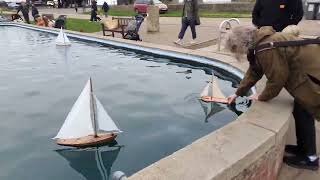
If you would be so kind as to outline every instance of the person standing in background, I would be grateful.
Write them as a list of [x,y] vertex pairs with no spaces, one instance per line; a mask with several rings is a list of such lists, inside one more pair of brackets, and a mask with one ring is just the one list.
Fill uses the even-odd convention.
[[32,4],[32,15],[34,19],[35,22],[36,20],[36,15],[39,15],[39,11],[38,10],[34,4]]
[[78,12],[78,3],[76,2],[75,1],[74,5],[76,13]]
[[91,16],[90,21],[92,22],[93,21],[97,21],[97,10],[98,12],[97,6],[97,2],[94,0],[92,1],[91,10]]
[[174,41],[175,44],[181,44],[181,42],[185,34],[187,28],[189,25],[192,33],[192,39],[191,44],[194,44],[196,41],[196,30],[195,26],[198,25],[200,25],[200,20],[198,12],[198,4],[197,0],[184,0],[184,3],[182,17],[182,26],[180,32],[178,36],[178,40]]
[[273,1],[267,0],[257,0],[254,7],[252,14],[252,23],[259,28],[263,26],[271,26],[278,32],[282,31],[283,29],[289,25],[296,25],[302,20],[303,14],[303,9],[302,0],[277,0]]
[[23,15],[24,19],[26,23],[30,24],[29,15],[29,4],[24,2],[22,2],[19,6],[17,10],[17,14],[21,11]]
[[102,8],[104,12],[105,17],[107,18],[108,16],[109,6],[107,2],[105,0],[104,3],[102,7]]

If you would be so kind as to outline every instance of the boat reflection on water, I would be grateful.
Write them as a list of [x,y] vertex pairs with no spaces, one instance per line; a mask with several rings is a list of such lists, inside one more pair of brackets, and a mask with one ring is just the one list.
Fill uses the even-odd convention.
[[208,119],[215,114],[227,109],[221,105],[218,105],[220,104],[213,102],[209,102],[211,103],[204,102],[201,100],[199,100],[201,107],[202,107],[205,114],[205,122],[208,123]]
[[240,99],[239,98],[239,102],[228,105],[219,103],[211,102],[210,103],[204,102],[201,100],[199,100],[201,106],[205,114],[205,123],[208,123],[210,118],[215,115],[221,112],[221,113],[224,111],[230,111],[234,112],[237,116],[239,116],[251,105],[252,101],[244,98]]
[[[117,145],[113,145],[106,147],[97,147],[82,149],[73,148],[65,149],[55,150],[57,153],[68,161],[71,168],[72,168],[82,175],[88,180],[109,180],[111,176],[111,169],[113,164],[117,158],[118,155],[122,146]],[[117,144],[116,141],[113,143]]]

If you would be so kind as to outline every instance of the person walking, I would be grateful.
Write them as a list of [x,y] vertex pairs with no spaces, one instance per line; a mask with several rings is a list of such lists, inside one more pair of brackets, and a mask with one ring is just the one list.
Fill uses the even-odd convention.
[[228,49],[238,57],[242,54],[247,53],[249,63],[249,67],[235,94],[228,97],[229,104],[234,102],[238,96],[243,96],[265,75],[267,79],[266,85],[261,94],[250,95],[249,99],[260,101],[269,101],[278,95],[284,87],[294,98],[294,104],[293,115],[296,126],[297,145],[288,145],[284,148],[286,152],[292,156],[285,156],[283,161],[291,167],[314,170],[319,170],[319,158],[316,153],[316,138],[315,123],[314,119],[320,120],[320,39],[305,40],[289,33],[276,32],[271,26],[261,27],[258,31],[255,27],[239,26],[232,29],[226,40],[226,49]]
[[91,14],[90,21],[92,22],[93,21],[97,21],[97,10],[98,12],[97,6],[97,2],[94,0],[92,0],[91,10]]
[[180,32],[178,36],[178,40],[174,41],[175,44],[181,44],[183,38],[185,34],[187,28],[189,25],[192,33],[192,39],[191,44],[197,43],[196,42],[196,36],[197,38],[196,31],[196,25],[200,25],[200,19],[198,13],[198,4],[197,0],[184,0],[184,3],[182,15],[182,24]]
[[24,21],[28,24],[30,24],[29,15],[29,4],[24,2],[22,2],[19,6],[17,10],[17,14],[21,11],[23,15],[24,19]]
[[252,14],[252,23],[259,28],[263,26],[271,26],[278,32],[282,31],[283,29],[289,25],[297,25],[301,20],[303,16],[303,7],[302,0],[277,0],[273,1],[267,0],[257,0],[254,6],[254,8]]
[[76,2],[75,1],[74,6],[76,13],[78,12],[78,2]]
[[107,2],[105,0],[102,7],[102,8],[104,12],[104,14],[107,19],[108,16],[109,6]]

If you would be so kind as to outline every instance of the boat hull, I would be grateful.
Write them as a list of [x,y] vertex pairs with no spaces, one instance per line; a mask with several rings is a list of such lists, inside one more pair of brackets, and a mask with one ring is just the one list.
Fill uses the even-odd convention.
[[228,104],[228,100],[225,98],[220,98],[208,96],[202,96],[201,99],[202,101],[207,102],[214,102],[219,103]]
[[118,136],[115,134],[108,133],[104,133],[102,134],[98,134],[97,138],[92,135],[87,136],[79,138],[67,139],[57,139],[56,143],[59,145],[65,146],[69,146],[81,148],[95,146],[97,146],[105,144],[109,142],[111,142]]

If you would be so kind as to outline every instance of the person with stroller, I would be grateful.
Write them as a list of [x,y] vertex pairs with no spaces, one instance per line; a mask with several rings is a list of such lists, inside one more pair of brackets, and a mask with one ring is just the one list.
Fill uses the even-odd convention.
[[109,6],[107,2],[105,0],[102,7],[102,8],[104,12],[104,14],[107,19],[108,16]]
[[92,2],[91,9],[91,13],[90,22],[100,20],[98,21],[102,20],[97,16],[98,9],[97,6],[97,2],[94,0]]
[[196,25],[200,25],[200,20],[198,12],[198,4],[197,0],[184,0],[184,3],[182,17],[182,24],[180,32],[178,36],[178,40],[174,41],[175,44],[181,44],[181,42],[185,34],[187,28],[190,26],[192,34],[192,39],[191,44],[194,44],[196,41]]
[[22,2],[19,6],[17,10],[17,14],[21,11],[23,15],[24,19],[25,22],[29,24],[30,24],[29,15],[29,4],[24,2]]

